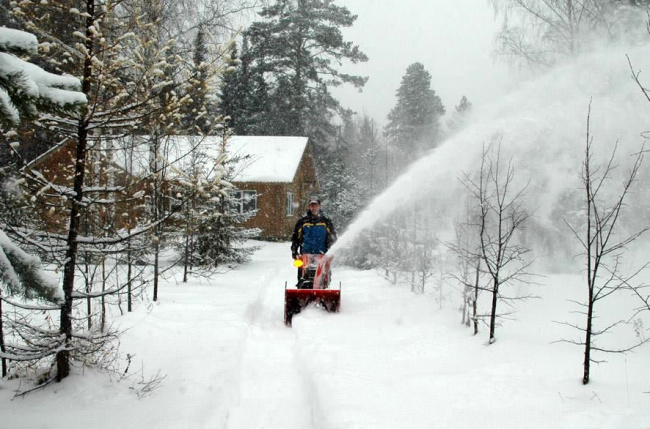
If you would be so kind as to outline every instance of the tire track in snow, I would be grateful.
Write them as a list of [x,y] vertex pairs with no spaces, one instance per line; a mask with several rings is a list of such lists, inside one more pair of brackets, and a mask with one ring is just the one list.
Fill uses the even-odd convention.
[[266,270],[267,274],[261,275],[256,283],[257,296],[246,308],[244,318],[247,327],[243,341],[236,394],[229,409],[226,428],[233,429],[276,428],[310,428],[313,414],[310,402],[304,393],[304,380],[296,369],[294,352],[296,337],[293,331],[283,325],[283,292],[285,280],[291,279],[296,275],[290,266],[285,269],[278,265],[278,258],[272,251],[276,246],[269,245],[269,249],[263,249],[259,252],[270,252],[260,268]]
[[328,427],[326,423],[327,415],[319,394],[317,386],[317,380],[306,365],[306,361],[310,355],[306,351],[305,343],[309,337],[305,338],[305,336],[300,334],[301,330],[299,326],[295,326],[294,333],[295,343],[293,349],[293,360],[296,371],[302,381],[302,385],[307,394],[306,397],[309,398],[310,408],[310,412],[311,428],[316,429],[324,429]]

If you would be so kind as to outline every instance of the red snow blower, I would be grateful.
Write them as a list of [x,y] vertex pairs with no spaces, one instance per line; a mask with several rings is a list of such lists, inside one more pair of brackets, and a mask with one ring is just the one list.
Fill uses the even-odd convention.
[[285,311],[284,320],[286,325],[291,327],[293,315],[297,314],[311,303],[321,307],[330,312],[339,312],[341,288],[340,283],[338,289],[329,289],[331,277],[330,267],[332,258],[322,254],[302,254],[299,258],[294,260],[294,266],[298,267],[300,271],[300,278],[295,288],[288,288],[285,281]]

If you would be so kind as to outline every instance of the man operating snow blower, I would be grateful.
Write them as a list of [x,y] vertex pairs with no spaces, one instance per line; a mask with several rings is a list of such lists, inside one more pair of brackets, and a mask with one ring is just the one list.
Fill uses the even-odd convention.
[[308,208],[304,216],[299,219],[294,229],[291,248],[294,266],[298,267],[298,282],[295,289],[287,289],[285,284],[285,324],[291,326],[292,316],[298,313],[310,303],[314,302],[323,307],[328,311],[338,311],[340,304],[340,290],[328,290],[331,276],[330,269],[331,258],[324,256],[336,239],[336,233],[332,222],[322,211],[321,202],[318,197],[310,197]]
[[[295,226],[292,238],[292,247],[291,245],[292,257],[295,261],[299,255],[304,254],[320,255],[325,254],[336,240],[336,233],[332,222],[322,211],[321,201],[317,196],[312,196],[309,201],[309,205],[305,215],[298,220]],[[300,281],[302,272],[301,268],[298,269],[298,281]]]

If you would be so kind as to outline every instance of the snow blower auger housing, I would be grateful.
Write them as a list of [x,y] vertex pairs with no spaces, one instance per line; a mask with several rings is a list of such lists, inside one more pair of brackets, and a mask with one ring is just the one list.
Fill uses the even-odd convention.
[[288,288],[285,282],[285,311],[284,320],[286,325],[291,327],[293,315],[297,314],[311,303],[313,303],[320,306],[329,312],[339,312],[341,291],[340,284],[338,289],[330,289],[331,271],[330,269],[332,258],[326,255],[302,254],[299,259],[294,260],[294,265],[298,267],[300,271],[300,279],[294,288]]

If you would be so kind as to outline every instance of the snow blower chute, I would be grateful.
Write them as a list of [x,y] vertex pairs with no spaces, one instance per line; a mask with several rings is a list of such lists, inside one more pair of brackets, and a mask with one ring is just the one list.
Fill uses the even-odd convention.
[[338,312],[340,308],[340,300],[341,288],[339,283],[339,289],[330,289],[331,272],[330,267],[332,258],[326,255],[302,254],[299,259],[294,260],[294,266],[298,267],[300,271],[300,279],[294,288],[288,288],[285,282],[285,312],[284,321],[287,326],[292,326],[292,316],[297,314],[311,303],[313,303],[323,308],[329,312]]

